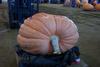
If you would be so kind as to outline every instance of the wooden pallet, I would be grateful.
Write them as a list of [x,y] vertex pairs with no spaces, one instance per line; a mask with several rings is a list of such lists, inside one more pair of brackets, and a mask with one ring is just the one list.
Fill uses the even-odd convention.
[[[69,67],[88,67],[88,66],[81,58],[81,62],[78,64],[74,64],[70,66],[66,66]],[[18,66],[18,62],[22,59],[21,58],[17,56],[17,53],[16,55],[17,64]]]

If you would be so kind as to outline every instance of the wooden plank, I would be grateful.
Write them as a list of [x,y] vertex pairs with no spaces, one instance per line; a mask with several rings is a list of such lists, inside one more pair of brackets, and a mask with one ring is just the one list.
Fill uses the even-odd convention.
[[[88,66],[81,58],[81,62],[78,64],[74,64],[70,66],[66,66],[69,67],[88,67]],[[18,66],[18,62],[22,59],[21,58],[17,56],[17,55],[16,53],[16,58],[17,64]]]

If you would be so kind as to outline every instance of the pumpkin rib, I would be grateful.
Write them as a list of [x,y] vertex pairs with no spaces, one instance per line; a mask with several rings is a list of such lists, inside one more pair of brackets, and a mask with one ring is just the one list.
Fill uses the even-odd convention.
[[[30,23],[29,25],[30,21],[29,23],[27,22],[24,24],[28,26],[33,29],[34,29],[39,32],[47,36],[47,38],[49,34],[50,36],[49,32],[50,34],[50,32],[46,30],[44,30],[48,32],[48,35],[43,33],[37,30],[31,26],[30,27]],[[45,27],[44,25],[45,29],[47,28]],[[38,20],[37,19],[37,21],[38,21]],[[42,25],[43,25],[43,24],[42,23]]]
[[[51,22],[52,26],[54,25],[54,28],[52,30],[51,27],[50,28],[48,28],[50,32],[52,33],[52,35],[55,35],[55,31],[56,31],[56,23],[55,23],[55,18],[54,18],[54,15],[51,15],[49,14],[49,16],[48,16],[49,18],[48,18],[49,21]],[[46,24],[44,23],[45,21],[43,22],[42,23]],[[50,21],[49,19],[51,19]],[[49,22],[48,22],[49,23]],[[49,24],[50,25],[50,24]],[[48,27],[48,26],[47,26]],[[55,29],[55,30],[54,30]],[[53,30],[53,31],[52,31]]]
[[68,39],[74,37],[79,37],[79,35],[76,31],[75,34],[73,34],[69,36],[66,36],[62,39]]
[[55,32],[54,35],[56,33],[57,25],[55,18],[55,16],[53,14],[52,16],[54,19],[55,28]]
[[[21,47],[30,47],[33,48],[33,51],[34,49],[40,50],[41,51],[41,53],[44,53],[44,54],[47,53],[48,51],[46,51],[49,48],[49,45],[48,45],[50,41],[46,39],[45,40],[42,40],[42,39],[29,39],[21,36],[21,35],[18,35],[17,40],[18,40],[18,42],[20,44]],[[43,47],[43,45],[45,46]],[[25,48],[26,51],[26,48]],[[44,48],[46,48],[44,49]],[[32,50],[30,49],[30,50]],[[41,49],[41,50],[40,49]]]
[[[63,33],[63,27],[65,27],[63,26],[63,23],[61,24],[61,31]],[[63,22],[60,20],[60,22]],[[59,18],[60,19],[60,18]],[[62,36],[63,36],[63,35]]]
[[[75,44],[77,41],[77,36],[79,39],[79,37],[78,33],[74,33],[77,34],[69,37],[71,38],[68,37],[67,39],[63,39],[63,42],[71,45]],[[73,42],[73,43],[72,44],[72,42]]]
[[[35,16],[33,15],[32,18],[37,20],[40,21],[44,25],[44,27],[46,27],[48,29],[49,32],[49,30],[48,27],[44,24],[43,21],[40,20],[41,16],[43,17],[43,16],[47,16],[47,14],[46,13],[40,13],[35,15]],[[36,16],[38,16],[36,17]],[[50,34],[50,35],[52,35]],[[43,15],[42,14],[43,14]],[[48,14],[49,15],[49,14]],[[34,18],[35,17],[35,18]],[[39,17],[40,17],[40,18]],[[50,33],[50,32],[49,33]]]
[[[65,30],[64,32],[67,33],[71,32],[72,29],[75,28],[77,31],[73,31],[74,32],[66,36],[63,36],[63,38],[67,38],[68,36],[71,36],[77,33],[78,30],[75,24],[73,23],[74,22],[69,19],[68,17],[68,18],[63,21],[64,23],[68,23],[69,22],[69,25],[65,26],[63,25],[64,27],[67,27],[62,30]],[[70,27],[70,26],[72,26]],[[66,21],[67,20],[67,21]],[[68,29],[68,30],[67,30]],[[67,30],[67,31],[66,30]],[[66,32],[65,31],[66,31]],[[74,33],[74,34],[73,34]]]
[[[61,30],[59,32],[65,32],[65,31],[61,31],[65,29],[63,27],[67,27],[65,28],[67,30],[68,28],[70,28],[71,23],[69,25],[68,24],[67,25],[65,25],[66,23],[65,19],[63,19],[63,16],[57,16],[55,19],[56,20],[56,23],[58,25],[59,23],[61,23]],[[69,20],[68,18],[67,20]],[[59,22],[58,24],[57,22]],[[67,22],[68,23],[68,22]],[[65,24],[64,23],[65,23]],[[64,26],[65,25],[65,26]],[[57,26],[58,27],[58,26]],[[57,31],[56,32],[57,32]]]
[[57,27],[58,29],[60,25],[60,31],[59,28],[57,32],[61,32],[60,33],[61,38],[62,38],[61,34],[62,36],[63,25],[62,27],[63,22],[60,20],[62,20],[61,16],[56,16],[55,14],[56,25],[57,23]]
[[62,41],[63,42],[59,45],[62,46],[65,44],[70,45],[70,43],[72,47],[73,45],[73,43],[66,42]]
[[[47,35],[47,36],[50,35],[50,33],[46,27],[41,23],[42,22],[36,19],[36,21],[39,21],[39,23],[41,23],[45,29],[45,31],[47,31],[48,34],[49,35],[45,34],[45,35]],[[35,28],[32,27],[33,29]],[[28,23],[27,25],[29,25]],[[34,19],[33,19],[34,20]],[[29,22],[30,23],[30,22]],[[39,31],[40,32],[40,31]],[[44,33],[43,34],[44,34]]]
[[[68,25],[67,25],[65,29],[61,28],[63,29],[62,34],[63,32],[63,36],[62,37],[64,38],[72,35],[74,33],[66,34],[66,31],[68,33],[72,30],[67,30],[72,28],[70,28],[71,24],[70,24]],[[63,28],[63,25],[62,26]],[[65,26],[64,25],[64,27],[65,27]],[[65,32],[65,33],[64,34],[64,32]]]
[[[27,33],[26,31],[28,31],[28,29],[33,31],[33,29],[31,29],[30,27],[27,26],[22,24],[20,31],[22,29],[23,31],[26,28],[27,30],[24,31],[25,32]],[[38,32],[38,31],[34,30],[35,32],[39,33],[39,36],[41,34],[41,36],[45,36],[46,37],[46,39],[49,39],[48,37],[40,32]],[[19,30],[19,34],[21,34]],[[39,39],[41,39],[41,37]],[[30,31],[30,32],[32,32]],[[26,27],[27,27],[27,28]],[[29,32],[28,32],[29,33]],[[34,33],[34,32],[33,32]],[[38,39],[38,38],[37,39]]]
[[[50,15],[47,17],[45,17],[43,22],[42,23],[46,25],[46,26],[49,30],[51,33],[51,35],[55,35],[56,28],[55,19],[52,17],[55,15]],[[43,17],[42,16],[42,18],[43,18]]]
[[[33,46],[34,46],[34,48],[37,46],[37,47],[40,47],[41,44],[41,42],[40,45],[36,45],[34,44],[35,41],[38,41],[37,43],[39,43],[41,41],[42,42],[42,41],[45,41],[46,40],[47,41],[49,42],[49,40],[46,39],[45,40],[42,39],[29,39],[24,37],[20,35],[18,35],[17,41],[18,40],[18,42],[20,42],[20,45],[25,46],[26,45],[27,46],[27,45],[30,45],[30,48],[33,48]],[[34,44],[34,45],[33,44]]]
[[[26,37],[28,36],[22,34],[26,34],[23,32],[20,32],[19,34],[24,37],[31,39],[33,38],[30,36]],[[33,37],[36,39],[50,39],[48,38],[37,38]],[[20,30],[22,31],[21,28]]]
[[[26,44],[23,45],[23,43],[26,43],[23,41],[24,40],[20,38],[24,36],[18,35],[17,38],[17,40],[20,45],[20,47],[24,48],[28,46],[26,46],[25,47]],[[29,48],[30,50],[34,48],[30,46],[29,47],[28,45]],[[26,49],[28,49],[27,47]]]
[[46,28],[44,24],[42,24],[42,22],[41,22],[38,20],[36,21],[39,21],[39,24],[40,22],[46,30],[48,33],[48,35],[46,33],[45,35],[47,35],[47,36],[50,35],[50,33],[48,29]]
[[20,45],[21,48],[27,52],[32,53],[36,54],[34,53],[39,54],[40,50],[39,52],[39,49],[35,48],[32,44],[32,46],[30,46],[26,45],[28,46],[24,45]]
[[54,17],[55,24],[56,32],[55,30],[55,34],[56,36],[57,28],[57,22],[54,14],[53,18]]
[[[45,23],[39,19],[39,21],[41,21],[41,22],[48,30],[49,31],[51,32],[49,28],[47,27]],[[50,37],[52,35],[51,33]]]
[[[73,40],[71,39],[67,40],[63,40],[61,41],[61,45],[68,44],[72,46],[76,46],[75,45],[76,42],[74,38]],[[73,41],[74,41],[74,42],[73,43]]]
[[62,42],[68,44],[72,45],[76,43],[71,43],[74,42],[72,41],[77,42],[75,41],[76,39],[71,40],[70,38],[68,41],[64,40],[62,40]]
[[76,31],[75,35],[76,34],[75,36],[74,34],[69,36],[68,38],[68,36],[63,38],[65,40],[74,39],[72,38],[76,39],[78,39],[74,37],[79,37],[78,33]]
[[65,43],[61,45],[67,44],[71,46],[74,46],[74,43],[66,42],[65,41],[62,43]]
[[[77,41],[77,37],[79,37],[78,33],[76,32],[78,31],[74,31],[73,33],[66,36],[67,35],[63,36],[64,41],[67,37],[67,40],[71,40],[72,39],[76,37],[76,39]],[[73,23],[74,22],[69,19],[70,18],[65,17],[68,19],[66,19],[61,20],[65,23],[66,23],[66,20],[67,20],[67,23],[70,22],[70,24],[66,26],[65,30],[66,30],[68,30],[66,29],[71,27],[69,26],[74,26],[72,27],[77,29],[76,25]],[[69,32],[67,31],[69,33],[71,30],[69,29]],[[73,37],[74,35],[75,37]],[[63,18],[63,17],[62,16],[62,18]],[[67,26],[68,26],[69,27],[67,27]],[[64,32],[65,32],[65,31],[64,30]],[[75,34],[76,34],[76,35],[75,36]],[[70,38],[69,39],[69,37],[70,37]],[[74,39],[74,40],[75,40],[75,39]]]
[[[27,41],[34,40],[38,41],[42,41],[47,40],[48,41],[50,40],[44,39],[45,40],[41,39],[34,39],[23,37],[22,35],[18,35],[18,40],[24,43],[25,45]],[[31,41],[31,42],[32,42],[33,41]]]
[[78,33],[78,29],[73,21],[69,19],[69,23],[70,21],[76,29]]
[[[43,21],[40,22],[48,29],[49,32],[49,30],[47,26],[43,23]],[[51,35],[51,34],[50,33],[50,35]]]
[[[45,28],[49,31],[49,29],[47,28],[47,26],[43,23],[44,22],[39,19],[39,18],[35,18],[43,24]],[[51,34],[49,36],[50,36]],[[50,32],[49,32],[50,33]]]
[[74,46],[76,45],[63,44],[63,45],[64,46],[60,45],[61,50],[63,53],[70,49]]
[[[73,36],[75,36],[75,34],[79,34],[75,31],[74,32],[68,35],[64,35],[63,38],[67,38]],[[68,34],[70,32],[69,30]]]

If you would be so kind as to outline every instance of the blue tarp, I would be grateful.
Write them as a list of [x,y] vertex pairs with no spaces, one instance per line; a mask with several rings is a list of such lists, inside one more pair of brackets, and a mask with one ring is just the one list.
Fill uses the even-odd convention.
[[74,7],[72,8],[76,7],[76,0],[71,0],[71,7]]

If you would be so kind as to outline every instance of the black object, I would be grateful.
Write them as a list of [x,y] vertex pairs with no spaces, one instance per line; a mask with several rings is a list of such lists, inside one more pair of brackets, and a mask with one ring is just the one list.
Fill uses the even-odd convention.
[[80,56],[79,49],[76,45],[76,47],[74,47],[66,52],[62,54],[58,55],[38,55],[40,54],[36,55],[26,52],[25,51],[21,49],[19,45],[17,45],[16,47],[16,51],[17,55],[22,59],[19,61],[19,67],[66,67],[67,65],[71,65],[71,63],[75,61],[76,57],[79,57]]
[[0,0],[0,5],[2,2],[2,0]]
[[8,0],[8,4],[9,16],[9,20],[10,28],[19,28],[22,23],[23,23],[26,18],[31,17],[31,16],[39,11],[39,0]]
[[[58,0],[51,0],[51,3],[56,4],[58,3]],[[60,0],[59,2],[60,4],[65,2],[63,1],[65,0]]]

